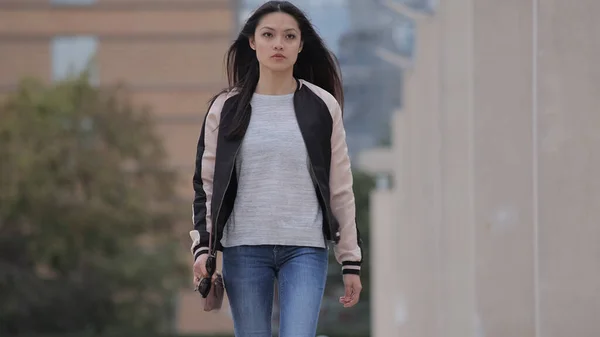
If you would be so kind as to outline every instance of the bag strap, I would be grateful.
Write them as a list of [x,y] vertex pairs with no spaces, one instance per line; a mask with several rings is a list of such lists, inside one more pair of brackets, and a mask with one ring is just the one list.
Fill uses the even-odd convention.
[[217,256],[214,254],[213,239],[213,235],[212,233],[213,231],[212,228],[209,234],[209,250],[208,252],[209,256]]

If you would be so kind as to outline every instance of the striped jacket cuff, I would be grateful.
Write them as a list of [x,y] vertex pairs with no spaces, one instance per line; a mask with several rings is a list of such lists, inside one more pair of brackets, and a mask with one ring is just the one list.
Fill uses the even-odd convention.
[[342,264],[342,273],[343,275],[347,274],[351,274],[360,275],[361,266],[361,262],[355,261],[344,261]]
[[196,230],[192,230],[191,232],[190,230],[190,236],[192,240],[191,252],[194,257],[194,262],[200,256],[209,252],[209,247],[204,246],[202,242],[201,241],[200,233]]
[[196,245],[198,246],[192,247],[192,253],[194,257],[194,261],[196,261],[198,257],[204,254],[208,254],[209,250],[209,248],[207,247],[201,247],[200,245]]

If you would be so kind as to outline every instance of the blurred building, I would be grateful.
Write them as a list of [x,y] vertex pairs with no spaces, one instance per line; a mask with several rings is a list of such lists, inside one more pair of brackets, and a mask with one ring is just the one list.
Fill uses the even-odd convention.
[[[158,130],[164,138],[172,166],[181,171],[181,202],[191,204],[192,196],[191,181],[198,135],[209,97],[224,86],[223,56],[232,38],[235,25],[235,11],[233,0],[1,0],[0,5],[0,97],[14,89],[19,80],[26,76],[34,76],[49,82],[62,79],[71,73],[80,71],[89,66],[92,72],[92,82],[100,86],[122,82],[126,84],[135,102],[149,105],[155,112],[159,122]],[[203,314],[198,295],[186,289],[180,294],[176,327],[180,332],[231,331],[231,320],[225,309],[222,314]],[[181,223],[182,252],[185,259],[189,259],[189,237],[187,233],[191,227],[191,220]]]
[[372,195],[371,247],[373,336],[467,337],[526,336],[547,337],[572,336],[591,337],[600,335],[600,241],[600,177],[600,138],[597,133],[600,120],[599,72],[600,44],[598,39],[600,4],[597,0],[562,1],[510,0],[446,0],[424,12],[406,1],[382,0],[390,9],[412,18],[416,24],[415,54],[411,62],[398,53],[382,50],[379,56],[405,70],[404,106],[393,116],[393,146],[365,152],[358,161],[365,170],[392,176],[390,187],[385,184]]
[[381,60],[377,52],[382,48],[387,48],[408,56],[412,53],[412,25],[409,19],[391,11],[375,1],[348,0],[348,7],[350,18],[349,29],[340,37],[338,57],[341,65],[343,78],[345,95],[344,118],[350,155],[353,160],[362,151],[390,143],[390,119],[394,111],[402,105],[402,69]]

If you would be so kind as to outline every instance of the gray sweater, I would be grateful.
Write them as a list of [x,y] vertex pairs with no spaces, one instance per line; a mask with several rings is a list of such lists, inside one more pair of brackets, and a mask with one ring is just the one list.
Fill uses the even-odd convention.
[[259,245],[263,244],[325,247],[325,241],[322,230],[323,217],[311,177],[307,151],[296,119],[293,102],[294,95],[268,95],[254,94],[251,102],[252,113],[250,122],[237,157],[236,167],[238,180],[237,194],[233,211],[226,225],[221,242],[224,247],[243,245]]

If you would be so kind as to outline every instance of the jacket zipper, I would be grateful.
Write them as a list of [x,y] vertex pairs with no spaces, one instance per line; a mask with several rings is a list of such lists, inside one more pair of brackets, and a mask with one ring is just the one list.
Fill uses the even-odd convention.
[[218,225],[218,217],[220,213],[221,208],[224,201],[225,196],[230,184],[233,172],[236,166],[236,160],[239,150],[241,146],[241,142],[240,144],[237,148],[233,158],[233,164],[231,169],[229,173],[229,178],[219,205],[215,219],[213,221],[213,232],[214,230],[213,238],[214,242],[213,243],[213,250],[217,249],[216,248],[217,241]]
[[331,223],[332,225],[331,221],[329,209],[328,202],[324,197],[320,187],[319,182],[314,171],[312,161],[309,155],[308,154],[309,165],[311,170],[312,176],[315,180],[319,194],[321,197],[325,206],[325,215],[327,218],[328,226],[331,237],[331,240],[335,242],[336,241],[335,237],[335,233],[333,233]]

